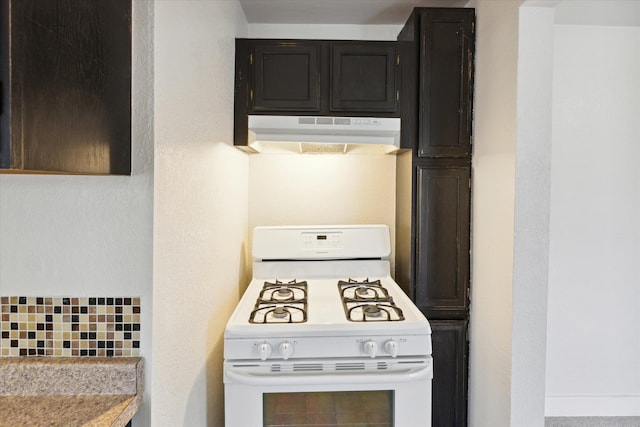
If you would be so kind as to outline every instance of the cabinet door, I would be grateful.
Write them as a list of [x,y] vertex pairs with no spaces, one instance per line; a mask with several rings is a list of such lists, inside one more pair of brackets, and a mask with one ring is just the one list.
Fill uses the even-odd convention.
[[425,11],[421,14],[422,48],[420,52],[420,111],[419,115],[420,125],[418,144],[418,157],[468,157],[471,152],[472,79],[474,39],[473,31],[474,15],[473,9],[437,9]]
[[452,161],[438,159],[426,164],[418,165],[416,171],[416,237],[415,270],[415,302],[426,313],[428,318],[465,318],[468,305],[469,261],[470,185],[470,166],[458,160],[458,166]]
[[432,329],[432,338],[434,375],[432,385],[432,427],[462,427],[467,425],[467,368],[468,364],[467,355],[468,351],[465,320],[431,320],[430,324]]
[[[10,139],[11,163],[3,162],[3,166],[25,171],[108,174],[130,174],[131,168],[131,0],[96,1],[74,0],[2,0],[3,12],[10,14],[3,17],[3,45],[7,46],[2,57],[3,78],[10,66],[10,82],[3,80],[2,157],[6,160],[7,142]],[[5,57],[8,47],[10,58]],[[4,40],[10,35],[8,45]]]
[[10,22],[9,17],[10,15],[9,0],[1,0],[0,3],[0,169],[5,169],[11,167],[11,163],[10,114],[9,81],[10,71],[9,67],[10,59],[10,49],[9,45],[10,35]]
[[304,111],[311,112],[320,111],[320,47],[319,43],[295,42],[255,42],[252,56],[253,66],[253,90],[250,94],[252,112]]
[[397,77],[397,57],[395,43],[361,42],[363,43],[333,43],[331,49],[330,111],[352,111],[361,113],[370,112],[397,112],[398,96],[396,81]]

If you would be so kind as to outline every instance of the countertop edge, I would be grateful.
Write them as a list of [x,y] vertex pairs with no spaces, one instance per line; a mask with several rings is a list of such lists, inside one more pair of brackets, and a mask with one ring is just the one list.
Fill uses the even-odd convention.
[[143,397],[142,393],[138,393],[129,404],[119,415],[110,426],[115,427],[125,427],[130,420],[134,417],[138,410],[141,405]]

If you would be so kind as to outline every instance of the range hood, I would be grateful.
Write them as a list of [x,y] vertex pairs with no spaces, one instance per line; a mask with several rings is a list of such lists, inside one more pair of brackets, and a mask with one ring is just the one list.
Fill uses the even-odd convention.
[[305,153],[312,154],[329,153],[352,154],[391,154],[399,150],[400,144],[400,118],[336,117],[248,115],[248,146],[257,152],[264,153]]

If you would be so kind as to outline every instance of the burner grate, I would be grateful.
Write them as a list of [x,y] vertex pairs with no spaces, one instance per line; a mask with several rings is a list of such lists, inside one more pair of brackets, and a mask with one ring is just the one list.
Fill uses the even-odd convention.
[[350,278],[346,281],[340,280],[338,286],[344,309],[347,320],[355,322],[398,321],[405,320],[402,310],[396,305],[385,287],[381,284],[380,280],[370,281],[369,278],[359,281]]
[[265,282],[255,304],[254,308],[249,317],[249,322],[255,324],[303,323],[307,321],[307,282],[303,281],[299,282],[295,280],[284,282],[277,280],[273,282]]

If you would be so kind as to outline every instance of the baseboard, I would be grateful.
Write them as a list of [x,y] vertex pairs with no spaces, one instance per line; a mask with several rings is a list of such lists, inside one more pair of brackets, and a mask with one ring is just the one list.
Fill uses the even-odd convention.
[[547,417],[545,420],[545,427],[636,427],[640,426],[640,417]]
[[545,417],[585,417],[589,416],[594,417],[600,416],[604,417],[609,416],[631,416],[635,417],[640,416],[640,396],[551,396],[547,395],[545,399]]

